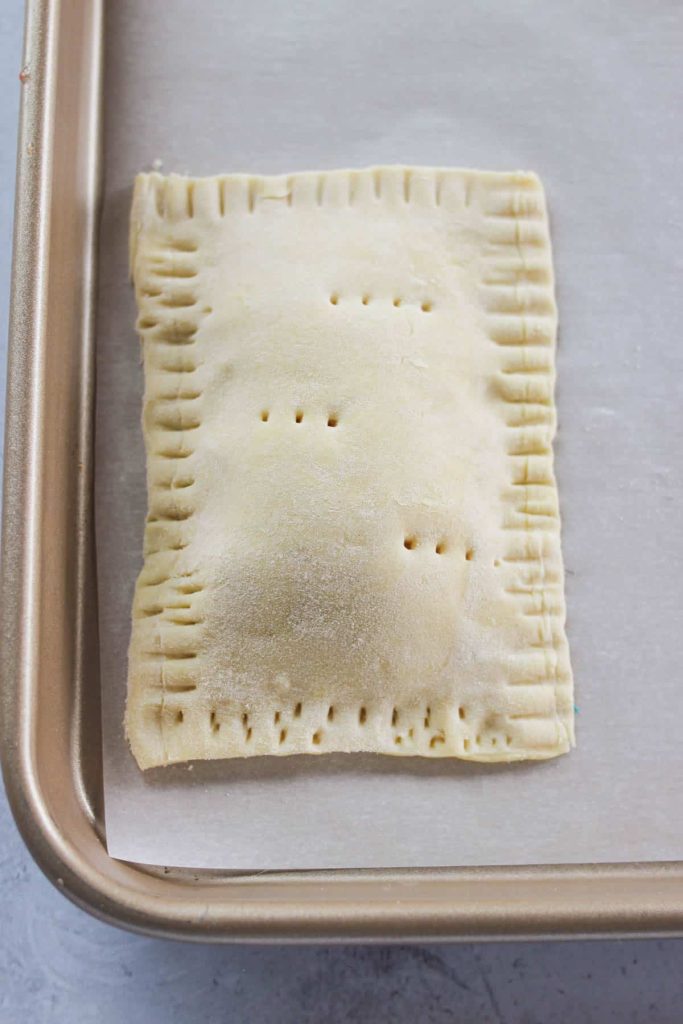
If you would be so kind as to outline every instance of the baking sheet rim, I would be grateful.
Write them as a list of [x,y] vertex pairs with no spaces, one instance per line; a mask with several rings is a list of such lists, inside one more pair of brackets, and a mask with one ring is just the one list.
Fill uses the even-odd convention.
[[[31,69],[31,88],[23,90],[20,134],[10,341],[3,532],[3,770],[13,812],[29,849],[48,877],[75,902],[101,918],[134,930],[183,937],[239,940],[341,938],[507,938],[540,935],[675,934],[683,932],[683,863],[665,863],[508,868],[414,869],[407,871],[330,871],[236,876],[217,872],[174,871],[166,876],[109,858],[76,784],[72,795],[82,810],[79,838],[65,833],[43,798],[37,764],[41,751],[34,743],[36,700],[32,661],[22,655],[40,647],[36,619],[35,569],[45,553],[35,549],[35,503],[20,507],[27,494],[35,500],[31,477],[33,446],[41,446],[45,428],[34,400],[41,381],[35,366],[25,367],[23,352],[40,353],[49,268],[37,243],[50,209],[54,137],[45,131],[47,112],[53,108],[57,86],[56,35],[68,29],[68,18],[84,18],[85,2],[67,6],[47,0],[27,0],[25,62]],[[375,884],[379,898],[374,906],[368,892],[344,903],[339,887]],[[260,899],[257,892],[273,882],[297,891],[289,900]],[[99,88],[100,40],[89,40],[97,58],[87,66],[87,89]],[[488,887],[479,902],[449,898],[449,887]],[[92,30],[99,32],[102,21],[102,0],[90,6]],[[315,904],[301,895],[309,886],[321,897]],[[27,275],[27,253],[40,262]],[[256,887],[253,897],[245,897],[245,886]],[[218,899],[217,878],[227,899]],[[92,537],[83,535],[80,544],[92,544]],[[101,132],[101,116],[91,130]],[[531,887],[524,900],[522,888]]]

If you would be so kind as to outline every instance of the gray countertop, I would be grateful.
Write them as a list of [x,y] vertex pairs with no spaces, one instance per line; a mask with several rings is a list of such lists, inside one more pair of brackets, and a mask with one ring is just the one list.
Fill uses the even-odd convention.
[[[683,941],[674,940],[351,947],[210,947],[148,939],[118,931],[93,919],[67,902],[41,875],[17,835],[4,795],[0,792],[0,1024],[29,1020],[33,1024],[82,1024],[212,1022],[357,1022],[463,1022],[481,1024],[609,1024],[679,1024],[683,1017]],[[3,0],[0,16],[0,372],[0,411],[4,417],[4,383],[16,127],[23,5],[19,0]]]

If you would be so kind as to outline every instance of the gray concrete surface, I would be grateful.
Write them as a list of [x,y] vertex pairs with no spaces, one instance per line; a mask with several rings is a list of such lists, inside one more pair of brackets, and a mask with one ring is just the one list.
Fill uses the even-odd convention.
[[[40,874],[17,835],[4,795],[0,792],[0,1024],[186,1024],[292,1024],[354,1022],[373,1024],[442,1024],[683,1024],[683,941],[588,942],[436,946],[265,948],[195,946],[131,936],[102,924],[68,903]],[[1,406],[4,411],[4,377],[14,169],[14,153],[22,13],[20,0],[2,0],[0,7],[0,326]]]

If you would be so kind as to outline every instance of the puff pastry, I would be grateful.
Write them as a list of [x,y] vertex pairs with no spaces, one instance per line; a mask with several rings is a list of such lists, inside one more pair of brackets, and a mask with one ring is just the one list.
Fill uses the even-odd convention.
[[130,250],[144,356],[149,515],[145,526],[144,559],[134,598],[126,728],[140,768],[199,758],[350,751],[494,761],[552,757],[573,744],[572,680],[567,646],[558,500],[552,460],[556,319],[551,253],[543,189],[534,174],[384,167],[275,177],[227,176],[199,179],[143,173],[135,181]]

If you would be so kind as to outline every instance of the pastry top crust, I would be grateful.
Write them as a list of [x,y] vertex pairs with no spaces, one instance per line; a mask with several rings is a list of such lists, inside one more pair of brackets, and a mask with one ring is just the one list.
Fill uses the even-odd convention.
[[544,192],[535,174],[409,168],[376,168],[272,177],[225,176],[201,179],[143,174],[136,181],[131,228],[131,260],[144,353],[149,509],[145,532],[145,562],[136,587],[129,666],[128,735],[141,768],[197,758],[360,750],[402,755],[451,756],[488,761],[551,757],[573,744],[572,684],[567,648],[557,492],[553,473],[555,302]]

